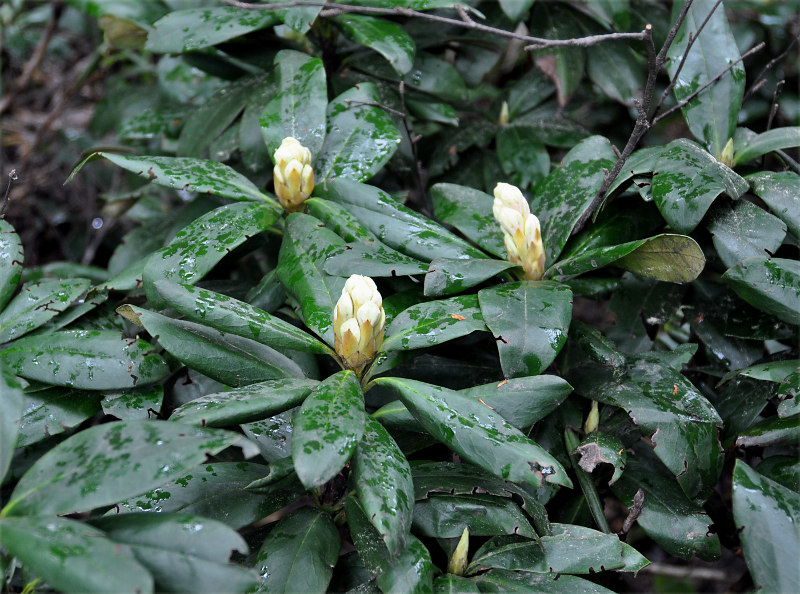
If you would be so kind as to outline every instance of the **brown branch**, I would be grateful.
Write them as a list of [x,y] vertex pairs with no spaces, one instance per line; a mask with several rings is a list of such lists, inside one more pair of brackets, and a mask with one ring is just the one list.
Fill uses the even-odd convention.
[[742,102],[747,101],[750,97],[754,93],[766,83],[766,73],[776,64],[785,58],[788,54],[800,40],[799,36],[793,36],[792,40],[783,52],[769,62],[767,64],[756,77],[752,85],[744,95]]
[[0,219],[4,218],[6,209],[9,203],[10,197],[10,193],[13,182],[17,181],[18,177],[16,169],[12,169],[8,175],[8,182],[6,190],[3,199],[2,204],[0,204]]

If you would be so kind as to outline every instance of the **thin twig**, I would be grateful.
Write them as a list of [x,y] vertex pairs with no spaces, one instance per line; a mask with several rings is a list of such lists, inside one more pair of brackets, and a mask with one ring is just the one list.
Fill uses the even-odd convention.
[[524,49],[540,49],[554,47],[586,47],[607,41],[618,40],[643,40],[646,32],[626,33],[613,33],[566,40],[554,40],[529,36],[479,23],[468,17],[464,11],[468,8],[463,6],[458,14],[463,14],[466,18],[450,18],[402,7],[388,8],[340,4],[332,4],[318,0],[300,0],[271,4],[253,4],[239,0],[220,0],[225,4],[232,7],[248,10],[266,10],[270,11],[301,6],[312,6],[325,8],[318,14],[322,19],[352,13],[416,18],[488,33],[495,35],[519,40],[531,44]]
[[769,62],[767,64],[755,78],[753,84],[745,93],[743,97],[742,102],[746,101],[760,88],[766,83],[765,75],[773,66],[785,58],[788,54],[800,40],[799,36],[793,36],[792,40],[783,52]]
[[8,182],[6,190],[4,196],[3,201],[1,206],[0,204],[0,219],[4,218],[6,209],[9,203],[10,197],[10,191],[14,181],[18,180],[18,176],[15,169],[12,169],[8,175]]

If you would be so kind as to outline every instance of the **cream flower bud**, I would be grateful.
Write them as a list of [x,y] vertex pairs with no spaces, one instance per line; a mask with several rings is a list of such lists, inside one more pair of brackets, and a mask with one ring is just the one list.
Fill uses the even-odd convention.
[[348,368],[360,374],[373,359],[383,344],[385,320],[385,313],[382,307],[382,298],[372,278],[353,274],[346,282],[333,313],[334,346],[336,352]]
[[274,179],[275,193],[284,207],[291,212],[300,210],[303,204],[313,191],[314,187],[314,172],[311,166],[311,152],[294,138],[288,137],[283,140],[281,146],[274,152]]
[[540,280],[544,272],[545,256],[542,240],[540,224],[538,218],[530,212],[529,205],[520,190],[515,186],[504,183],[498,183],[494,191],[493,212],[495,219],[499,222],[504,235],[504,242],[510,262],[523,266],[524,278],[528,280]]

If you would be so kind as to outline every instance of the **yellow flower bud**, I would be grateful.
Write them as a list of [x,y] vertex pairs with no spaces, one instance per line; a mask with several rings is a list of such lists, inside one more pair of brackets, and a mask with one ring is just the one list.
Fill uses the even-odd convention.
[[501,107],[500,116],[499,114],[498,123],[499,125],[503,125],[508,124],[510,115],[509,112],[509,106],[507,101],[503,101]]
[[274,156],[275,165],[273,169],[275,192],[281,203],[288,211],[293,212],[300,210],[303,204],[313,191],[314,187],[314,173],[311,163],[311,152],[293,137],[286,137],[282,142],[279,148],[275,151]]
[[494,191],[493,215],[500,225],[504,235],[504,242],[508,255],[509,262],[523,266],[525,280],[540,280],[544,272],[545,256],[540,225],[538,218],[530,212],[529,206],[521,192],[516,186],[504,183],[498,183]]
[[366,276],[352,275],[346,282],[333,313],[334,346],[336,352],[348,368],[360,374],[373,359],[382,346],[385,326],[385,315],[382,305],[382,298],[373,280]]
[[734,149],[733,138],[730,138],[724,147],[719,157],[718,156],[718,161],[729,167],[733,167],[734,155]]

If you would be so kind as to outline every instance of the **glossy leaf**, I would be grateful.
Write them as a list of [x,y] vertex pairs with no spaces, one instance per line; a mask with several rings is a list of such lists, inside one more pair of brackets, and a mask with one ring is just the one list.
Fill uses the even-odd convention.
[[536,534],[529,521],[512,499],[480,494],[474,495],[434,495],[416,503],[414,507],[414,532],[422,536],[440,538],[459,538],[465,527],[469,528],[470,536],[488,536],[516,534],[532,539],[536,538]]
[[0,310],[4,307],[16,290],[22,275],[24,255],[22,243],[13,226],[4,219],[0,219]]
[[101,506],[113,504],[123,499],[149,490],[183,474],[189,469],[203,462],[207,454],[218,452],[239,440],[237,434],[218,430],[193,428],[163,421],[129,421],[99,425],[83,430],[52,449],[35,463],[18,482],[3,513],[4,515],[59,514],[87,511]]
[[298,408],[294,408],[262,420],[240,425],[246,436],[258,446],[264,459],[271,463],[291,456],[291,445],[293,430],[293,421]]
[[454,126],[459,126],[459,114],[450,104],[406,98],[406,106],[411,114],[415,117],[422,120],[428,120]]
[[728,270],[722,277],[740,297],[755,307],[790,324],[796,325],[800,324],[800,261],[778,258],[755,257],[742,261]]
[[478,295],[481,311],[488,327],[497,341],[501,364],[504,375],[509,378],[530,375],[537,375],[547,368],[565,344],[572,311],[572,293],[566,285],[548,281],[511,283],[481,290]]
[[0,364],[0,392],[2,396],[0,400],[0,482],[3,479],[9,467],[18,437],[19,429],[18,421],[23,414],[24,406],[24,394],[21,386],[13,375],[6,369],[4,365]]
[[497,569],[493,569],[473,579],[478,585],[481,592],[520,592],[535,592],[543,594],[610,594],[612,591],[590,581],[571,575],[558,575],[554,576]]
[[130,549],[126,546],[114,543],[99,530],[79,521],[47,515],[28,515],[21,517],[7,517],[0,519],[0,544],[38,577],[44,580],[52,587],[65,592],[115,592],[136,594],[153,592],[153,578],[144,566],[137,562]]
[[679,139],[670,143],[662,150],[656,163],[651,189],[655,204],[669,225],[680,233],[689,233],[698,225],[714,200],[723,192],[735,199],[740,197],[749,187],[746,181],[695,143],[686,139]]
[[390,593],[403,593],[424,594],[432,591],[434,568],[428,549],[416,538],[411,535],[407,547],[388,569],[377,576],[377,583],[383,592]]
[[333,18],[334,22],[341,28],[346,37],[379,53],[386,58],[398,74],[402,76],[410,70],[414,62],[416,48],[413,39],[399,26],[389,21],[368,16],[353,14],[345,14]]
[[165,361],[153,351],[153,346],[142,340],[131,340],[122,338],[119,332],[111,330],[94,330],[90,331],[70,330],[20,338],[0,351],[0,355],[12,372],[23,377],[55,385],[94,390],[123,389],[157,382],[167,377],[169,370]]
[[23,412],[18,418],[19,432],[16,447],[23,447],[40,441],[50,436],[59,434],[76,426],[100,411],[100,395],[96,393],[73,390],[66,388],[50,388],[31,392],[25,394]]
[[367,243],[378,240],[377,236],[363,223],[355,217],[341,204],[320,198],[312,197],[305,202],[307,213],[321,220],[327,228],[333,231],[348,243],[363,242]]
[[753,192],[762,199],[777,217],[783,220],[790,232],[796,237],[800,237],[800,175],[791,171],[779,172],[763,171],[747,176],[746,180],[751,184]]
[[547,482],[571,487],[571,482],[559,462],[543,449],[505,421],[489,407],[457,392],[417,381],[397,378],[378,378],[375,382],[388,388],[402,401],[426,431],[468,460],[480,466],[492,474],[506,480],[519,481],[538,487]]
[[614,472],[608,484],[611,485],[619,479],[625,467],[627,456],[625,447],[619,439],[611,434],[599,432],[593,432],[586,437],[575,451],[580,457],[579,465],[586,473],[591,473],[601,464],[609,464],[613,466]]
[[163,513],[159,514],[125,514],[105,517],[91,522],[94,526],[104,531],[112,541],[126,545],[130,548],[134,556],[151,574],[159,590],[174,591],[183,590],[198,591],[239,592],[247,590],[257,583],[257,575],[252,571],[226,562],[234,550],[244,554],[248,551],[245,541],[229,527],[214,520],[182,513],[178,514]]
[[587,52],[587,72],[591,80],[609,97],[625,105],[632,106],[641,95],[641,90],[644,86],[646,69],[646,65],[640,56],[628,45],[623,42],[599,43]]
[[321,354],[331,354],[331,349],[304,331],[278,317],[238,300],[223,294],[185,284],[179,284],[166,280],[157,280],[153,285],[161,300],[187,319],[224,332],[247,338],[271,347]]
[[257,592],[326,592],[332,573],[332,567],[336,564],[339,553],[339,533],[327,513],[307,507],[299,509],[280,521],[268,535],[259,551],[255,567],[263,579]]
[[521,188],[526,188],[533,183],[537,183],[549,173],[550,163],[550,157],[544,145],[532,142],[531,137],[532,126],[512,122],[500,128],[496,137],[497,155],[504,173],[511,176],[510,182]]
[[[715,157],[719,157],[725,145],[734,133],[744,92],[745,70],[742,63],[734,64],[740,57],[739,49],[732,34],[722,5],[709,0],[699,0],[692,4],[667,54],[667,70],[671,78],[675,76],[679,65],[683,65],[673,92],[679,102],[710,81],[723,71],[730,68],[721,78],[690,101],[682,110],[685,119],[694,136],[705,144]],[[672,14],[674,21],[682,7],[675,3]],[[713,10],[709,20],[698,36],[697,30]],[[691,38],[693,42],[683,62]]]
[[267,145],[270,159],[285,137],[294,137],[311,152],[312,159],[316,157],[322,148],[325,136],[327,97],[326,75],[321,60],[293,50],[283,50],[277,53],[274,61],[278,84],[277,92],[263,108],[259,121],[263,138]]
[[591,203],[602,183],[605,169],[610,170],[616,158],[607,139],[600,136],[593,136],[582,141],[569,151],[561,163],[561,167],[556,169],[537,185],[530,205],[532,213],[538,217],[542,226],[542,236],[546,254],[547,263],[553,263],[563,250],[575,224]]
[[461,337],[476,331],[485,330],[486,326],[478,306],[478,298],[474,294],[435,301],[423,302],[408,308],[394,317],[386,327],[383,351],[402,350],[409,350],[428,347]]
[[435,216],[440,220],[456,228],[466,237],[491,254],[504,259],[506,255],[503,239],[502,231],[499,224],[495,219],[492,210],[494,200],[492,196],[469,187],[446,183],[435,184],[431,189],[431,198],[433,202]]
[[295,419],[292,443],[292,455],[295,469],[300,480],[307,488],[320,487],[336,476],[348,461],[364,435],[365,427],[364,397],[355,373],[348,370],[336,373],[312,389],[311,393],[303,402]]
[[764,591],[787,592],[796,591],[800,586],[800,566],[795,562],[800,555],[800,541],[797,525],[800,520],[800,495],[765,477],[738,460],[734,469],[733,480],[733,514],[739,533],[744,555],[756,586]]
[[407,86],[427,94],[431,94],[447,102],[454,102],[466,100],[468,96],[468,91],[464,80],[458,70],[445,60],[428,52],[417,52],[413,66],[410,71],[406,73],[404,80]]
[[327,274],[349,277],[354,270],[363,275],[373,277],[392,277],[425,273],[428,268],[428,264],[410,257],[387,246],[376,240],[372,242],[360,243],[351,243],[331,253],[330,257],[325,262],[324,269]]
[[800,438],[800,417],[795,416],[786,418],[771,417],[746,430],[739,433],[735,443],[737,447],[763,447],[796,444]]
[[176,409],[170,416],[170,420],[185,424],[218,427],[261,420],[299,405],[319,382],[313,380],[292,378],[265,381],[236,388],[223,392],[208,394],[190,401]]
[[470,259],[466,260],[460,259],[438,258],[431,262],[426,274],[424,284],[424,296],[438,296],[459,293],[516,266],[512,262],[489,259]]
[[381,169],[389,160],[399,145],[401,137],[391,117],[383,110],[367,103],[381,102],[374,83],[365,82],[341,94],[328,104],[327,113],[327,124],[325,142],[316,161],[315,176],[320,186],[324,181],[341,177],[358,181],[366,181]]
[[[784,127],[772,129],[748,139],[747,144],[739,149],[735,145],[734,165],[746,163],[751,161],[767,153],[772,151],[800,146],[800,127]],[[755,175],[776,174],[769,172],[761,172]]]
[[149,419],[154,412],[159,413],[162,407],[164,395],[164,389],[162,385],[154,385],[113,392],[105,392],[101,404],[104,414],[110,415],[124,421],[142,419]]
[[145,49],[157,53],[177,53],[188,52],[212,46],[259,29],[270,27],[281,22],[276,14],[270,11],[250,11],[224,6],[217,6],[206,8],[194,8],[172,11],[154,24],[154,30],[149,33]]
[[754,257],[774,254],[782,243],[786,234],[786,225],[779,219],[748,201],[739,201],[731,206],[726,205],[713,211],[707,226],[713,236],[713,242],[720,258],[728,268],[743,260]]
[[[567,149],[571,148],[590,135],[587,129],[569,119],[542,115],[541,110],[535,110],[530,113],[514,119],[505,127],[516,130],[517,134],[521,135],[526,138],[528,143],[533,145],[533,149],[537,150],[537,145],[544,145]],[[547,85],[542,83],[546,90]]]
[[414,490],[409,463],[393,439],[380,423],[367,416],[365,432],[355,451],[351,463],[351,480],[359,500],[367,516],[383,540],[391,556],[399,555],[405,548],[408,541],[414,503]]
[[433,591],[436,594],[479,594],[480,590],[476,584],[467,578],[451,574],[444,574],[439,576],[434,580]]
[[64,311],[90,287],[90,281],[86,279],[70,279],[68,280],[46,280],[33,284],[26,284],[15,298],[10,301],[0,315],[0,344],[20,337],[42,325],[52,318]]

